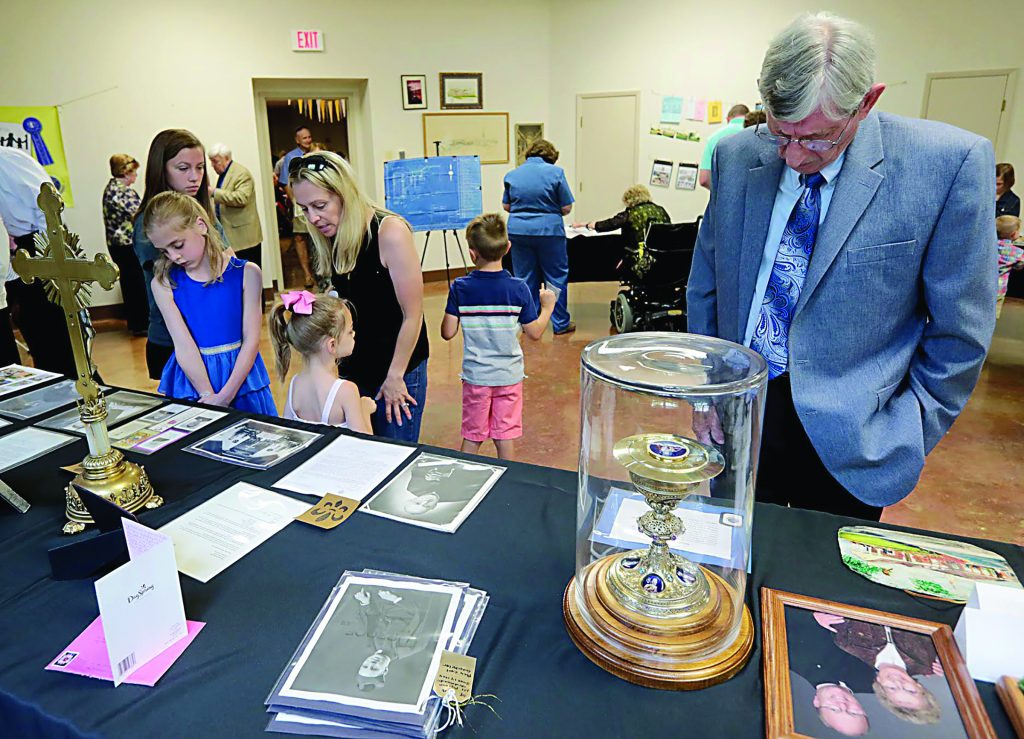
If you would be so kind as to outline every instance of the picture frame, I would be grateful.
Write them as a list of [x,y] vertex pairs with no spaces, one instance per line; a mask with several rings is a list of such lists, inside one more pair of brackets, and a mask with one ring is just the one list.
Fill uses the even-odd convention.
[[1002,676],[996,684],[996,691],[1001,703],[1007,714],[1014,729],[1018,736],[1024,736],[1024,682],[1013,676]]
[[434,141],[440,142],[439,156],[479,156],[482,164],[504,164],[509,162],[509,114],[505,112],[465,112],[461,113],[423,113],[423,151],[425,157],[435,156]]
[[767,737],[790,737],[860,735],[893,736],[912,730],[915,736],[980,738],[994,736],[993,729],[948,625],[762,587],[761,591],[766,722]]
[[677,167],[677,171],[675,187],[678,190],[695,190],[698,179],[699,165],[691,163],[686,163],[680,162]]
[[515,160],[516,166],[522,165],[526,159],[525,155],[530,146],[536,141],[544,138],[544,123],[517,123],[514,127],[515,153]]
[[649,185],[653,186],[667,188],[670,186],[673,166],[673,162],[666,160],[656,160],[653,161]]
[[402,96],[403,110],[412,110],[427,109],[428,105],[426,83],[426,75],[401,75]]
[[483,109],[482,73],[456,72],[443,72],[439,74],[440,86],[440,109],[445,110],[478,110]]

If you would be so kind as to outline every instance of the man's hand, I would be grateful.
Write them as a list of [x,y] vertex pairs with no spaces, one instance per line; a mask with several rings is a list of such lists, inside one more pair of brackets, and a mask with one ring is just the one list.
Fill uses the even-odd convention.
[[723,444],[725,440],[724,434],[717,411],[713,406],[709,406],[707,410],[702,410],[695,407],[693,414],[693,429],[698,441],[704,444]]
[[814,612],[813,617],[818,624],[825,629],[834,633],[837,633],[834,626],[845,622],[845,618],[841,616],[819,612]]

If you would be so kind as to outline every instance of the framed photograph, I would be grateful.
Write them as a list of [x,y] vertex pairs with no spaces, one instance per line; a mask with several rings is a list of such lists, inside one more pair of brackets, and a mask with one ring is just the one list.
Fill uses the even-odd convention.
[[441,99],[440,108],[444,110],[479,110],[483,108],[482,80],[482,73],[445,73],[440,73],[440,93]]
[[544,123],[517,123],[514,128],[515,150],[515,158],[516,166],[522,165],[525,161],[525,156],[526,152],[531,145],[538,140],[543,139],[544,135]]
[[334,592],[308,633],[270,701],[275,706],[312,707],[333,704],[354,713],[367,710],[414,714],[423,710],[443,651],[453,630],[463,591],[459,587],[424,581],[399,582],[393,579],[368,575],[348,576]]
[[423,453],[369,500],[360,510],[387,518],[438,531],[454,533],[484,497],[504,471],[502,467]]
[[1024,736],[1024,681],[1012,676],[1002,676],[996,684],[996,691],[1014,729],[1018,736]]
[[259,469],[268,469],[300,451],[322,436],[317,433],[279,426],[251,419],[246,419],[214,434],[186,448],[185,451],[232,464]]
[[440,142],[439,156],[479,156],[481,164],[501,164],[509,162],[509,116],[508,112],[490,113],[423,113],[424,157],[435,156],[434,141]]
[[992,727],[948,625],[762,588],[762,613],[767,737],[873,736],[878,737],[912,736],[957,739],[994,736]]
[[699,165],[690,163],[678,163],[675,189],[682,190],[695,190],[698,179],[698,175]]
[[668,188],[670,185],[673,166],[672,161],[656,160],[653,162],[650,180],[650,185],[654,186]]
[[[127,391],[118,391],[106,397],[107,411],[107,424],[108,428],[141,414],[162,404],[164,400],[160,398]],[[81,420],[77,406],[39,422],[39,426],[60,431],[65,431],[83,435],[86,433],[85,425]]]
[[75,402],[80,397],[76,391],[74,381],[70,380],[63,381],[4,400],[0,402],[0,414],[17,419],[29,419],[52,411]]
[[424,109],[428,108],[426,86],[426,75],[402,75],[401,78],[403,101],[403,109],[407,110],[420,109]]

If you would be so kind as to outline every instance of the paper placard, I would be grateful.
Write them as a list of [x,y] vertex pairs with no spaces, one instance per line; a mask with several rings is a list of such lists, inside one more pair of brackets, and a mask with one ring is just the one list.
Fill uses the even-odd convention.
[[443,699],[449,689],[454,691],[456,703],[463,704],[471,700],[475,672],[476,658],[465,655],[461,655],[445,650],[442,654],[438,669],[438,672],[433,684],[433,692]]
[[977,583],[953,632],[972,679],[994,683],[1003,675],[1016,673],[1024,662],[1024,642],[1019,638],[1024,626],[1024,590],[990,583]]
[[119,685],[138,669],[188,635],[173,545],[169,537],[123,518],[125,538],[132,558],[129,562],[96,581],[95,588],[109,662],[115,685]]
[[295,520],[325,529],[332,529],[344,522],[359,508],[360,501],[338,495],[327,493],[320,501],[299,516]]

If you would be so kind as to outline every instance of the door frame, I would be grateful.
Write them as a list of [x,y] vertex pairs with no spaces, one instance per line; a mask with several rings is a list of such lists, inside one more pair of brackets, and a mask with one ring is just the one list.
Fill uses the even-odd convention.
[[988,69],[927,73],[925,79],[924,91],[921,109],[921,118],[926,118],[931,90],[932,80],[939,79],[981,77],[1007,75],[1002,114],[996,139],[993,143],[997,162],[1005,150],[1007,139],[1012,128],[1012,113],[1014,109],[1014,98],[1016,87],[1016,79],[1018,70],[1014,68],[999,68],[997,69]]
[[582,148],[582,110],[583,100],[590,99],[616,97],[634,97],[634,116],[635,123],[633,135],[634,181],[639,181],[640,146],[641,90],[624,90],[617,91],[586,93],[578,93],[576,97],[575,120],[574,129],[576,134],[574,172],[574,192],[578,195],[582,195],[579,177]]
[[[376,169],[374,165],[371,116],[369,102],[368,80],[364,78],[252,78],[255,117],[261,182],[268,183],[273,181],[273,165],[266,103],[270,99],[325,98],[342,98],[346,100],[346,116],[349,144],[349,160],[366,192],[376,198],[377,188]],[[283,287],[283,271],[280,243],[277,228],[275,194],[272,187],[264,186],[262,190],[263,195],[264,231],[264,285],[270,284],[279,289]]]

